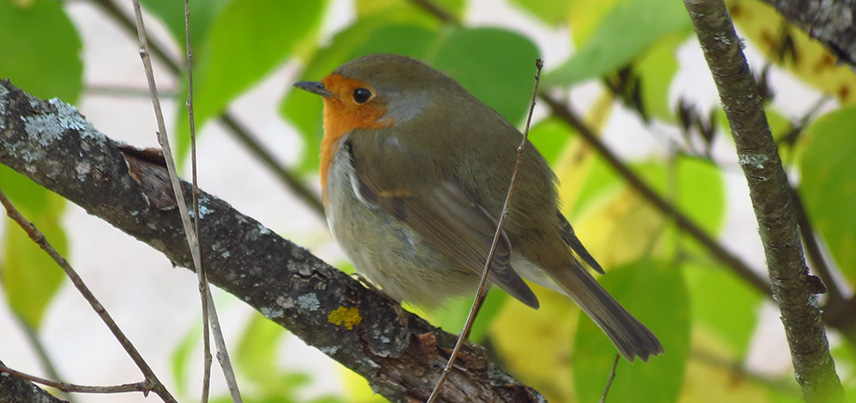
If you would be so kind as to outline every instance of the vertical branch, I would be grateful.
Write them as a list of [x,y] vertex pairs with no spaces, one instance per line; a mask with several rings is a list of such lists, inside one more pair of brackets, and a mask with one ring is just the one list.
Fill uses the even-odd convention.
[[[177,207],[195,271],[200,279],[200,283],[205,282],[198,237],[190,221],[188,210],[178,175],[174,159],[169,142],[154,76],[151,60],[148,49],[148,41],[139,0],[133,0],[133,5],[140,49],[139,51],[146,77],[158,126],[157,138],[162,150]],[[212,297],[210,291],[200,289],[202,296],[203,311],[210,311],[211,315],[206,317],[211,320],[214,336],[218,349],[218,358],[227,380],[232,397],[234,402],[242,402],[228,357],[224,339],[217,319]]]
[[[196,237],[200,240],[199,221],[199,194],[197,164],[197,155],[195,121],[193,103],[193,63],[190,29],[190,15],[189,0],[184,0],[185,20],[185,30],[186,64],[188,79],[188,97],[186,103],[186,107],[188,111],[191,152],[192,186],[192,202],[194,211],[193,222],[193,231]],[[210,316],[208,300],[210,289],[205,270],[204,265],[200,265],[197,271],[198,284],[202,305],[201,309],[203,336],[203,377],[202,382],[201,403],[208,403],[210,387],[210,378],[212,359],[210,344]]]
[[798,232],[797,221],[789,184],[767,122],[761,98],[742,51],[742,42],[738,39],[723,0],[684,0],[720,95],[721,101],[731,126],[739,162],[747,180],[751,198],[765,252],[774,300],[778,302],[790,349],[797,380],[802,389],[804,399],[808,402],[844,401],[844,393],[828,348],[828,343],[814,293],[817,287],[811,286],[816,278],[808,275]]

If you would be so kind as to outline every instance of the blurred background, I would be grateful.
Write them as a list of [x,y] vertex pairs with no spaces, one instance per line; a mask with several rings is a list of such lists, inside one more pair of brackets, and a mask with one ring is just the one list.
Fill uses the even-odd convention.
[[[653,0],[544,1],[512,0],[355,0],[281,1],[194,0],[191,9],[200,187],[337,267],[353,270],[329,233],[319,207],[318,153],[321,136],[321,100],[291,88],[293,81],[318,80],[349,59],[367,53],[388,52],[414,56],[447,73],[521,129],[532,89],[535,57],[545,60],[542,90],[569,105],[617,156],[726,250],[765,279],[764,258],[745,183],[712,80],[682,3]],[[608,273],[599,279],[618,300],[660,337],[667,353],[646,363],[620,363],[609,400],[664,402],[800,402],[777,306],[639,195],[572,129],[539,101],[530,137],[557,172],[564,211],[582,240]],[[849,299],[856,274],[854,147],[854,73],[761,2],[732,0],[728,4],[768,107],[768,118],[794,186],[800,191],[826,266],[844,297]],[[156,125],[133,30],[130,0],[0,0],[0,77],[41,98],[57,97],[76,106],[102,134],[137,147],[156,147]],[[163,255],[0,165],[0,185],[24,213],[62,251],[167,386],[182,401],[198,400],[201,388],[201,321],[195,274],[173,266]],[[140,381],[139,371],[57,267],[7,219],[1,224],[0,361],[19,371],[79,384],[106,385]],[[500,292],[491,292],[471,338],[489,348],[512,374],[556,402],[597,401],[604,390],[615,352],[610,343],[568,298],[538,287],[542,308],[535,312]],[[365,381],[272,323],[231,295],[216,291],[218,308],[246,402],[369,402],[386,400],[371,393]],[[174,148],[189,179],[183,8],[181,1],[144,0],[145,22],[155,53],[155,74]],[[854,397],[854,345],[832,328],[829,335],[841,379]],[[471,301],[461,298],[439,311],[419,312],[451,333],[459,331]],[[74,402],[142,402],[142,394],[104,395],[74,394]],[[214,401],[227,401],[221,374],[214,364]],[[286,185],[272,164],[300,180],[300,190]]]

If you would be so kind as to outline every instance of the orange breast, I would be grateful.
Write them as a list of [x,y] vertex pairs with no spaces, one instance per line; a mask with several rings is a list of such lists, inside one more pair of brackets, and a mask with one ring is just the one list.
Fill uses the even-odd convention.
[[370,84],[335,74],[331,74],[322,80],[326,89],[337,95],[336,97],[324,97],[324,135],[321,146],[320,163],[320,172],[322,188],[322,197],[326,205],[326,190],[329,169],[341,138],[348,133],[356,129],[377,129],[391,126],[393,122],[379,121],[386,113],[386,108],[376,97],[363,104],[357,104],[353,99],[353,92],[358,88],[366,88],[375,93]]

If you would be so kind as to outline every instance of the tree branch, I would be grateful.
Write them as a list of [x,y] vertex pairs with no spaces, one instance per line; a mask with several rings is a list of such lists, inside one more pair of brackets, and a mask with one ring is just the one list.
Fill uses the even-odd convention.
[[[396,402],[427,399],[455,341],[455,336],[436,328],[417,316],[408,313],[405,327],[399,324],[394,304],[299,247],[283,239],[251,218],[243,215],[221,200],[202,191],[200,195],[200,232],[207,242],[203,247],[203,259],[211,283],[233,294],[307,342],[367,379],[375,391]],[[156,152],[146,152],[119,145],[99,132],[72,107],[57,100],[43,101],[21,91],[7,81],[0,81],[0,162],[75,203],[111,224],[162,252],[175,263],[186,267],[190,265],[190,256],[166,176]],[[478,351],[465,347],[439,401],[448,402],[468,401],[535,402],[542,398],[535,390],[515,380]],[[184,183],[184,193],[189,198],[190,186]]]
[[719,92],[721,101],[731,126],[739,161],[747,180],[771,279],[774,299],[779,305],[790,348],[797,380],[802,388],[804,399],[809,402],[844,401],[844,392],[835,370],[819,309],[816,305],[815,286],[804,261],[790,187],[766,118],[761,97],[741,49],[741,44],[722,0],[684,0]]
[[811,37],[817,39],[838,57],[852,66],[856,66],[856,22],[853,17],[856,9],[856,0],[762,0],[774,8],[789,21],[803,30]]
[[[0,401],[5,402],[14,402],[25,403],[30,402],[37,403],[68,403],[68,402],[54,396],[26,379],[16,376],[12,376],[5,372],[0,372]],[[2,361],[0,361],[0,367],[5,367]]]

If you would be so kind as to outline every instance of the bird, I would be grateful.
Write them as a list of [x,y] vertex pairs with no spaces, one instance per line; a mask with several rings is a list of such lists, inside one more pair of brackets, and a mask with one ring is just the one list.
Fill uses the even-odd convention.
[[[294,82],[294,87],[319,95],[323,101],[323,137],[320,153],[320,176],[323,203],[329,228],[354,267],[391,298],[427,307],[438,306],[451,297],[474,294],[484,268],[515,165],[522,134],[498,113],[471,94],[458,82],[420,60],[396,54],[369,54],[344,63],[320,81]],[[556,178],[542,154],[527,142],[509,212],[490,267],[488,281],[526,305],[538,310],[539,301],[523,278],[569,296],[598,325],[628,362],[664,353],[657,336],[622,307],[594,278],[579,260],[603,275],[603,270],[581,242],[559,208]]]

